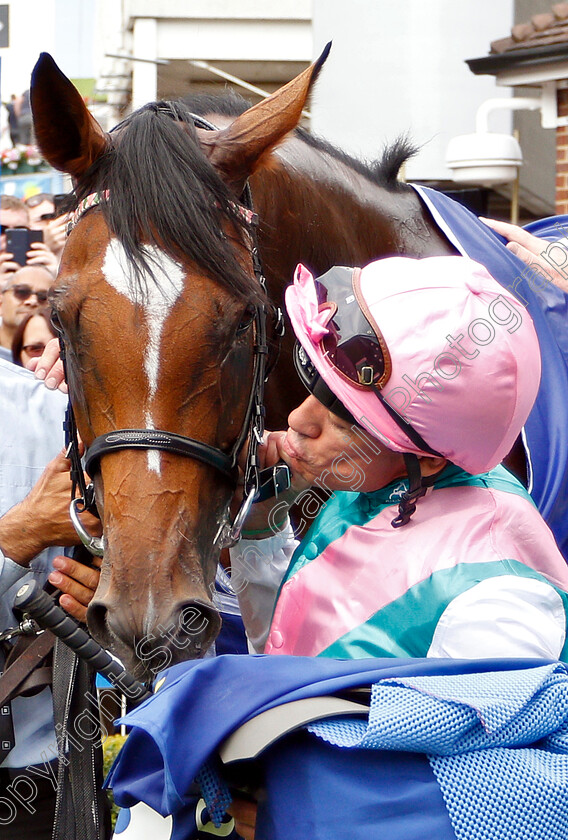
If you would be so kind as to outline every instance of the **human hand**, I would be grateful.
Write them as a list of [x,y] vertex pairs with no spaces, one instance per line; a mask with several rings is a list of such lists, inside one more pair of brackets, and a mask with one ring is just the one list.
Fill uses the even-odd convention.
[[32,242],[30,245],[30,250],[26,252],[26,265],[33,266],[42,265],[49,269],[55,277],[57,273],[59,262],[55,255],[44,242]]
[[44,230],[44,241],[47,247],[58,257],[60,257],[64,247],[66,239],[67,226],[69,215],[67,214],[49,221]]
[[[298,496],[311,486],[310,482],[305,479],[298,473],[291,473],[291,480],[290,487],[276,496],[253,504],[245,522],[243,534],[249,539],[262,539],[279,531],[287,520],[289,508],[295,503]],[[282,445],[287,432],[281,431],[272,432],[266,431],[257,451],[258,457],[259,469],[271,467],[283,461],[287,463],[289,459]],[[243,498],[243,471],[246,467],[248,447],[244,446],[239,456],[240,480],[232,502],[231,512],[234,517],[239,509]]]
[[69,557],[62,555],[54,558],[53,563],[54,570],[49,575],[49,581],[63,593],[59,600],[60,605],[72,616],[82,622],[86,622],[87,608],[95,593],[99,581],[102,558],[93,556],[91,563],[97,568],[92,568]]
[[31,358],[26,366],[30,371],[34,372],[37,379],[44,381],[47,388],[51,390],[58,389],[64,393],[68,393],[67,383],[65,381],[63,363],[60,357],[60,348],[58,338],[53,338],[47,343],[41,356]]
[[20,269],[22,267],[13,260],[13,254],[3,250],[0,254],[0,285],[2,284],[2,280],[8,279],[8,275]]
[[[71,496],[70,463],[63,450],[48,463],[37,482],[24,499],[9,510],[0,519],[0,547],[4,555],[20,565],[27,567],[32,559],[48,546],[69,546],[79,544],[79,539],[69,515]],[[99,534],[101,525],[97,518],[88,513],[80,514],[85,529],[90,533]]]
[[[282,461],[289,463],[289,457],[284,449],[282,445],[287,433],[284,431],[265,431],[262,442],[259,446],[257,452],[259,469],[271,467]],[[291,490],[297,495],[311,485],[298,474],[291,474]],[[239,458],[239,466],[242,471],[246,468],[246,464],[248,452],[248,445],[245,445],[241,451]]]
[[504,222],[480,217],[481,221],[508,240],[506,247],[520,259],[529,266],[537,266],[541,274],[565,292],[568,293],[568,242],[561,240],[557,242],[549,242],[533,235],[519,226]]
[[258,808],[257,804],[247,800],[238,798],[233,800],[227,812],[234,818],[236,832],[244,840],[255,840],[255,832],[257,813]]

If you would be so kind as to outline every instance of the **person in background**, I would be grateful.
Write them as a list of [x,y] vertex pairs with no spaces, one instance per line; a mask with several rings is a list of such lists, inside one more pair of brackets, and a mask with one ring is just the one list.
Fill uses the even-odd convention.
[[8,120],[10,140],[13,146],[15,146],[20,143],[20,138],[18,114],[19,108],[17,110],[16,103],[17,98],[15,94],[12,94],[10,98],[10,102],[6,103],[6,107],[8,116]]
[[54,197],[51,193],[40,192],[30,196],[24,200],[28,209],[30,226],[33,229],[44,229],[45,225],[49,220],[53,219],[55,210]]
[[30,90],[24,91],[17,101],[17,108],[19,135],[19,143],[25,145],[30,145],[34,144],[33,121],[30,98]]
[[9,114],[7,107],[4,103],[0,103],[0,151],[3,152],[12,148],[13,145],[10,137]]
[[67,221],[67,214],[56,215],[55,197],[48,193],[38,193],[26,199],[26,205],[29,211],[30,219],[30,229],[35,230],[42,230],[45,244],[55,256],[59,265],[66,239]]
[[[5,230],[9,228],[20,227],[29,227],[30,221],[29,211],[25,203],[20,199],[14,196],[4,194],[0,196],[0,220],[2,237],[4,237]],[[5,250],[5,237],[1,241],[2,249]]]
[[[7,244],[6,231],[15,228],[25,228],[30,229],[30,221],[29,210],[23,201],[13,196],[4,195],[0,197],[0,223],[1,227],[0,242],[0,285],[6,276],[22,267],[19,263],[15,262],[12,253],[7,250]],[[58,260],[46,244],[42,242],[30,242],[30,248],[26,254],[26,265],[43,265],[51,270],[54,277],[58,267]]]
[[0,326],[0,357],[12,362],[12,344],[17,328],[28,314],[34,314],[47,303],[47,293],[55,277],[45,265],[31,266],[19,267],[17,270],[1,277],[0,282],[2,286],[0,293],[0,315],[2,319]]
[[[63,442],[62,423],[67,400],[60,394],[50,392],[27,371],[0,359],[0,392],[2,409],[0,413],[0,632],[17,626],[18,620],[11,609],[17,592],[24,582],[34,579],[44,584],[47,579],[62,592],[59,604],[80,621],[85,621],[86,607],[98,582],[98,571],[82,565],[63,553],[63,546],[77,545],[78,539],[68,513],[71,495],[70,464],[61,449]],[[0,840],[51,840],[56,796],[54,768],[51,761],[57,753],[50,688],[46,687],[32,696],[16,696],[9,705],[12,715],[0,715],[0,727],[4,727],[0,741]],[[84,525],[95,533],[97,519],[86,514]],[[25,791],[30,800],[26,807],[13,792]],[[4,670],[3,661],[9,650],[0,650],[0,671]],[[7,734],[8,718],[12,732]]]
[[22,367],[26,367],[30,359],[41,356],[48,341],[57,336],[48,311],[40,308],[36,313],[28,313],[17,327],[12,343],[12,359],[14,363]]

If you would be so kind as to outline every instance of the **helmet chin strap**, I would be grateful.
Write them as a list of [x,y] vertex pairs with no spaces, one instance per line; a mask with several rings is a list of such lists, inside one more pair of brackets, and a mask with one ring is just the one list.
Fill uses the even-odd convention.
[[415,454],[409,453],[403,454],[409,481],[409,489],[401,497],[399,504],[399,513],[391,522],[392,527],[397,528],[407,524],[414,513],[416,509],[416,501],[426,494],[428,487],[432,486],[437,476],[441,470],[427,477],[422,477],[420,465],[420,459]]

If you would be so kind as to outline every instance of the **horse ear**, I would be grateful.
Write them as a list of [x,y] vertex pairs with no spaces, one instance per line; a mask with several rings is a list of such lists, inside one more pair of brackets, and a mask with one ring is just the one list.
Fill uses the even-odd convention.
[[34,131],[37,144],[43,156],[51,166],[70,175],[78,179],[98,157],[107,149],[108,137],[89,112],[80,94],[67,77],[63,74],[49,54],[42,52],[33,70],[30,91],[30,97],[34,123]]
[[262,156],[273,148],[285,135],[296,127],[311,90],[328,55],[331,47],[331,41],[316,61],[294,79],[271,95],[239,116],[225,129],[216,132],[199,131],[200,140],[205,153],[222,178],[239,196],[248,178],[255,170]]

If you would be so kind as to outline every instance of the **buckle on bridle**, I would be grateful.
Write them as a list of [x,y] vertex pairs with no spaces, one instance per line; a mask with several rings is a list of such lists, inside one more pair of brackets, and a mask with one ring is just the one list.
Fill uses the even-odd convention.
[[81,542],[89,552],[95,556],[101,557],[104,555],[103,538],[91,536],[84,527],[79,518],[79,514],[89,509],[83,498],[77,498],[72,500],[69,511],[70,518]]
[[214,545],[220,549],[229,548],[235,545],[239,539],[245,522],[250,512],[255,497],[256,489],[253,487],[244,499],[238,511],[232,524],[227,520],[222,522],[214,539]]
[[232,524],[228,520],[222,521],[214,540],[214,544],[220,549],[229,548],[235,545],[240,538],[244,524],[250,512],[253,503],[264,501],[273,497],[277,498],[283,492],[289,488],[291,483],[291,473],[287,464],[282,461],[271,467],[266,468],[258,472],[258,483],[252,486],[246,495],[238,511]]

